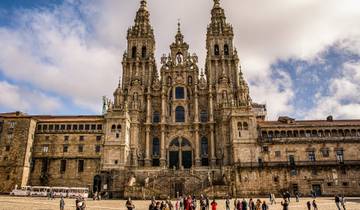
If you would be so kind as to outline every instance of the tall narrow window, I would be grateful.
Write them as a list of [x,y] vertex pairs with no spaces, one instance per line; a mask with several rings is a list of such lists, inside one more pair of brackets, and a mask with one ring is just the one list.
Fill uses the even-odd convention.
[[153,145],[152,143],[153,147],[153,156],[158,156],[160,153],[160,142],[158,138],[154,138],[153,141]]
[[132,49],[132,58],[136,58],[137,50],[138,49],[134,46]]
[[207,156],[208,154],[208,141],[206,137],[202,137],[201,142],[201,155],[203,156]]
[[170,76],[167,78],[167,82],[168,86],[171,86],[172,84],[172,78]]
[[60,168],[60,172],[62,173],[65,173],[66,169],[66,160],[61,160]]
[[79,160],[78,163],[78,172],[84,172],[84,160]]
[[336,151],[336,156],[337,160],[339,163],[343,163],[344,161],[344,153],[342,149]]
[[208,116],[207,111],[203,110],[200,112],[200,121],[204,123],[206,123],[208,120]]
[[185,97],[185,91],[184,87],[176,87],[175,90],[175,98],[178,99],[184,99]]
[[188,85],[192,85],[192,77],[190,76],[188,76]]
[[220,54],[219,46],[217,45],[218,44],[214,45],[214,55],[217,56]]
[[226,43],[224,46],[224,55],[229,55],[229,47]]
[[146,46],[143,46],[142,49],[142,58],[146,58],[147,53],[147,49]]
[[156,110],[153,114],[153,123],[159,123],[160,121],[160,113],[157,111]]
[[316,161],[315,152],[314,151],[310,151],[308,154],[308,157],[311,162],[315,162]]
[[185,122],[185,111],[184,107],[180,106],[178,106],[177,108],[176,106],[175,115],[175,122]]
[[247,122],[244,122],[243,124],[243,128],[244,130],[248,130],[248,126]]

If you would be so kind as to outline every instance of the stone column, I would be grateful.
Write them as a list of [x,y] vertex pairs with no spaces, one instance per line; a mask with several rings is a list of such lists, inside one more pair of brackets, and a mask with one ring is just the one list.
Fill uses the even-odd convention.
[[165,131],[166,113],[166,96],[164,91],[163,89],[162,96],[162,101],[161,106],[162,110],[161,119],[161,151],[160,164],[161,166],[165,166],[166,164],[166,159],[165,142]]
[[179,169],[182,170],[183,169],[182,162],[182,138],[179,138]]
[[216,164],[215,149],[215,140],[214,127],[214,123],[213,106],[213,100],[212,87],[210,84],[209,89],[209,106],[210,124],[210,162],[211,166],[214,166]]
[[201,166],[200,150],[199,145],[199,115],[198,98],[198,89],[196,84],[195,87],[195,118],[194,116],[195,124],[195,145],[195,166]]
[[146,125],[146,129],[145,146],[145,166],[151,166],[150,148],[150,134],[151,116],[151,102],[150,97],[151,99],[150,92],[149,90],[147,97],[147,108]]

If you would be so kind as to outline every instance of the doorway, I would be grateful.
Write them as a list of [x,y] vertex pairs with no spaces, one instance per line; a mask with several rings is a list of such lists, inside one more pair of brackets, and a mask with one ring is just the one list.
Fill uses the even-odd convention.
[[101,177],[98,175],[96,175],[93,180],[93,192],[100,192],[101,190]]
[[177,170],[179,167],[179,152],[177,151],[170,151],[169,154],[169,168],[172,169],[175,167]]
[[182,164],[185,169],[188,169],[192,167],[192,152],[190,151],[182,151]]
[[316,194],[316,196],[321,196],[322,194],[321,185],[319,184],[314,184],[313,186],[312,184],[312,189]]

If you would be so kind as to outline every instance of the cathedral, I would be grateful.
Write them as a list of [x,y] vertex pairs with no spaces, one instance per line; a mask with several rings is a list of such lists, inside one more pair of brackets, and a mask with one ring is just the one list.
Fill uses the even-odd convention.
[[278,194],[286,191],[308,195],[313,191],[318,195],[332,195],[338,193],[349,195],[360,195],[360,120],[335,120],[331,116],[323,120],[298,121],[286,116],[279,117],[277,121],[266,121],[266,106],[252,101],[249,92],[249,87],[243,75],[233,40],[234,36],[232,25],[227,22],[224,10],[218,0],[214,0],[206,36],[206,59],[204,67],[199,68],[197,54],[190,52],[179,24],[168,53],[160,58],[160,68],[156,66],[155,52],[156,44],[146,0],[141,0],[134,23],[127,32],[127,46],[122,59],[122,76],[113,94],[113,99],[104,99],[104,111],[102,115],[70,116],[29,115],[19,112],[0,114],[0,192],[8,192],[16,186],[44,186],[87,187],[93,192],[108,192],[112,198],[127,197],[140,198],[176,196],[187,194],[217,196],[215,197]]

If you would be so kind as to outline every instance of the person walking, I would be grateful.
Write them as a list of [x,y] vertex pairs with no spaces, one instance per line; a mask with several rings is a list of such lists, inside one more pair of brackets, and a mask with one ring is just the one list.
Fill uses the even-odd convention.
[[150,205],[149,206],[149,210],[156,210],[156,201],[154,200],[152,200]]
[[236,197],[233,202],[234,206],[234,210],[237,210],[237,206],[238,200]]
[[345,204],[346,202],[344,195],[343,194],[340,200],[341,205],[343,208],[343,210],[346,210]]
[[179,199],[179,204],[180,210],[184,210],[184,200],[181,195]]
[[318,210],[317,204],[315,200],[313,200],[312,205],[314,209],[314,210]]
[[210,202],[207,196],[206,197],[206,209],[209,210],[210,206]]
[[260,210],[269,210],[269,206],[267,205],[265,199],[262,204],[262,209]]
[[206,200],[204,196],[202,195],[201,194],[200,201],[200,209],[202,210],[206,210]]
[[244,198],[241,204],[242,208],[242,210],[247,210],[248,208],[248,204],[246,200],[244,199],[246,198]]
[[135,207],[133,203],[132,202],[131,198],[129,197],[126,203],[126,207],[128,210],[132,210],[136,208]]
[[243,209],[242,202],[239,200],[238,199],[236,206],[235,205],[235,210],[242,210]]
[[289,204],[287,200],[283,201],[285,202],[281,202],[282,207],[283,205],[283,210],[289,210],[288,205],[289,207]]
[[299,192],[296,192],[295,194],[296,202],[299,202],[299,196],[300,198]]
[[211,203],[211,210],[217,210],[217,204],[214,198],[213,201]]
[[65,206],[65,202],[63,198],[63,195],[60,200],[60,210],[64,210]]
[[339,209],[337,210],[341,210],[340,205],[340,197],[337,195],[335,195],[335,201],[336,207]]
[[255,210],[255,205],[252,198],[250,198],[249,203],[249,210]]
[[257,199],[255,207],[255,210],[261,210],[261,200],[259,199]]
[[226,210],[230,210],[230,202],[229,197],[227,197],[225,202]]
[[309,201],[308,200],[306,204],[307,206],[307,210],[311,210],[311,202]]

